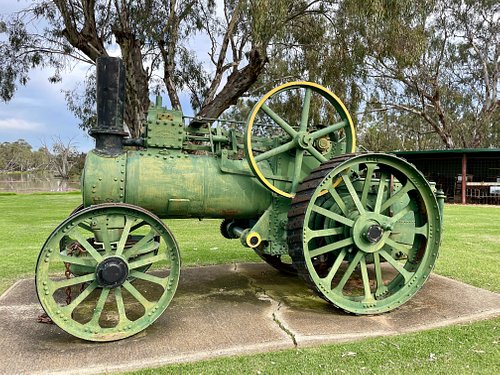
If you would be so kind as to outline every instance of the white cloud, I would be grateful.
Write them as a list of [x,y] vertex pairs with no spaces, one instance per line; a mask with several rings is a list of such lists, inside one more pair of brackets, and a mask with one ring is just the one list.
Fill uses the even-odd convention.
[[44,131],[45,127],[44,125],[38,122],[32,121],[27,120],[19,118],[8,118],[6,119],[0,119],[0,132],[4,131],[29,132],[40,132]]

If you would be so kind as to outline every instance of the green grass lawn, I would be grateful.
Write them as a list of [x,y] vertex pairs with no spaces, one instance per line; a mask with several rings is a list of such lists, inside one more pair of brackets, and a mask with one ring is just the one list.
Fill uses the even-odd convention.
[[[411,371],[417,373],[500,373],[500,319],[393,337],[365,340],[353,343],[240,357],[233,357],[154,369],[163,373],[263,373],[398,373]],[[500,207],[446,205],[445,210],[444,238],[435,272],[457,280],[496,292],[500,292]],[[0,293],[20,277],[32,277],[39,250],[50,233],[82,201],[79,194],[31,194],[27,195],[0,195]],[[220,220],[166,220],[180,246],[183,266],[238,262],[255,262],[261,260],[250,250],[242,247],[238,240],[226,240],[219,233]],[[148,373],[154,370],[146,370],[138,373]]]
[[136,371],[130,374],[342,374],[484,374],[491,375],[500,373],[500,318],[468,325],[461,325],[404,335],[370,339],[342,344],[326,345],[311,348],[281,351],[248,356],[230,357],[198,362],[166,366],[159,368]]

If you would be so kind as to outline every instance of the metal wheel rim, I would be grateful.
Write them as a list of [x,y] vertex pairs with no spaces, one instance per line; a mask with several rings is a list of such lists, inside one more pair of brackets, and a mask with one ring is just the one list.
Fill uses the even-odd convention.
[[[133,335],[143,330],[155,321],[168,306],[176,290],[180,274],[180,259],[178,246],[171,232],[159,218],[140,207],[124,204],[103,204],[84,209],[68,218],[55,229],[45,243],[39,255],[36,267],[35,284],[38,298],[44,310],[54,323],[73,336],[92,341],[110,341],[122,339]],[[115,246],[106,241],[103,234],[103,250],[97,251],[95,243],[90,243],[78,233],[76,228],[81,228],[91,220],[104,217],[118,218],[123,217],[126,224],[119,241]],[[127,265],[129,272],[123,284],[115,287],[108,287],[98,284],[95,271],[104,259],[122,258]],[[94,247],[93,255],[86,258],[69,256],[60,249],[61,240],[67,236],[76,237],[78,242],[88,251]],[[99,294],[90,320],[84,324],[73,318],[75,312],[81,305],[94,302],[87,300],[92,293]],[[51,266],[60,266],[61,261],[76,267],[81,266],[87,269],[84,274],[65,279],[56,274],[51,273]],[[60,297],[56,302],[56,297],[68,284],[72,286],[82,285],[81,293],[67,306],[61,304]],[[117,325],[112,327],[101,327],[100,323],[101,315],[110,313],[106,309],[110,300],[116,304]],[[136,305],[142,305],[143,312],[137,319],[129,320],[124,292],[137,300]],[[148,300],[144,295],[144,290],[139,291],[132,283],[136,280],[163,290],[155,300]],[[146,272],[150,265],[165,262],[169,264],[168,273],[164,278]],[[143,236],[143,244],[136,243],[127,247],[126,240],[140,228],[149,228],[149,232]],[[162,251],[147,251],[147,247],[157,239],[159,234],[164,244]],[[93,268],[93,272],[88,271]]]
[[[265,177],[263,172],[258,164],[263,156],[261,154],[256,158],[253,153],[252,142],[252,130],[258,112],[262,109],[269,114],[264,103],[273,96],[287,90],[292,90],[302,88],[306,89],[305,99],[302,108],[302,113],[300,127],[300,131],[308,135],[314,136],[320,132],[307,133],[307,124],[309,113],[309,105],[311,93],[316,92],[332,104],[342,119],[343,122],[329,126],[330,132],[323,134],[327,135],[345,127],[346,135],[346,153],[354,152],[356,143],[355,131],[353,122],[350,115],[342,101],[338,97],[323,86],[310,82],[300,81],[298,82],[290,82],[277,87],[266,94],[261,99],[254,107],[248,117],[244,143],[246,156],[250,168],[258,179],[269,189],[273,192],[279,195],[290,198],[294,198],[299,182],[299,178],[303,160],[304,151],[297,146],[290,145],[291,149],[296,149],[294,173],[291,188],[287,191],[280,189],[271,181]],[[272,116],[276,116],[280,119],[273,120],[277,125],[290,134],[293,129],[282,119],[276,113]],[[328,160],[312,146],[308,150],[320,163]]]
[[[393,156],[372,154],[355,157],[335,167],[323,180],[314,192],[306,210],[304,220],[303,247],[305,265],[314,284],[323,297],[344,310],[358,314],[369,314],[385,312],[396,308],[412,297],[421,287],[431,272],[438,254],[441,224],[437,202],[431,188],[423,176],[411,165]],[[395,213],[393,218],[400,217],[394,224],[398,223],[411,212],[415,215],[414,242],[408,250],[407,261],[403,266],[399,265],[395,277],[388,283],[384,283],[381,262],[382,258],[393,267],[397,262],[386,250],[393,247],[403,250],[403,246],[392,239],[394,232],[387,228],[384,233],[388,233],[381,248],[376,250],[380,243],[374,245],[361,243],[360,234],[355,228],[362,219],[369,223],[373,218],[380,219],[376,214],[372,215],[362,192],[349,191],[350,198],[357,209],[366,211],[356,218],[356,213],[347,215],[329,210],[324,211],[314,204],[327,195],[339,205],[328,189],[338,191],[340,178],[347,185],[353,186],[352,181],[347,183],[351,169],[362,164],[369,166],[378,166],[405,181],[406,188],[410,188],[407,193],[403,193],[400,198],[404,198],[405,194],[410,194],[418,200],[415,207],[410,207],[404,216],[403,211]],[[309,223],[316,215],[329,214],[325,218],[337,223],[341,220],[346,233],[319,248],[311,244],[311,236],[318,235],[314,230],[323,230],[323,236],[331,231],[330,237],[341,229],[325,228],[308,228]],[[343,281],[348,282],[358,266],[361,274],[363,293],[359,296],[348,296],[343,293],[343,286],[338,288]],[[330,253],[336,254],[327,274],[319,275],[313,263],[316,256]],[[373,211],[386,212],[390,207],[391,197],[386,200],[382,197],[379,203],[372,207]],[[369,275],[368,262],[369,256],[373,257],[373,273]],[[342,264],[348,256],[352,257],[346,269],[342,270]],[[334,277],[340,278],[335,286]],[[336,272],[344,272],[341,278]],[[354,203],[356,195],[359,201]],[[376,287],[370,287],[373,282]],[[358,244],[365,249],[358,248]],[[342,279],[347,276],[347,281]],[[330,214],[325,211],[334,212]]]

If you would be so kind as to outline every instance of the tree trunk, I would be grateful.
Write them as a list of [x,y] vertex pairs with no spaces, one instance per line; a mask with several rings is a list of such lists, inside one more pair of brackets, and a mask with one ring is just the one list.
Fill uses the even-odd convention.
[[[217,118],[228,108],[232,105],[236,104],[238,99],[256,82],[259,76],[263,71],[268,60],[266,54],[261,52],[258,48],[253,47],[249,53],[248,56],[249,63],[243,69],[235,71],[229,76],[227,82],[222,90],[215,97],[212,101],[204,104],[198,113],[197,116],[204,118]],[[192,125],[197,125],[200,123],[193,121]]]
[[130,46],[126,43],[121,45],[123,55],[123,59],[125,67],[126,84],[125,107],[124,120],[130,131],[132,138],[138,138],[142,132],[145,120],[145,116],[150,104],[149,95],[148,76],[142,64],[142,59],[140,55],[140,49],[136,46]]
[[128,127],[132,138],[138,138],[142,132],[145,119],[145,115],[150,105],[149,94],[149,86],[148,84],[149,78],[142,63],[141,46],[140,41],[137,40],[133,34],[124,30],[114,30],[117,42],[120,45],[125,69],[126,86],[124,122]]

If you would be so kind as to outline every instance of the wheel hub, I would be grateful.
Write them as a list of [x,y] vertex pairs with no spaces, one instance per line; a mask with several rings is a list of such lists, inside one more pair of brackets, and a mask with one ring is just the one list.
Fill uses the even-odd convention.
[[297,135],[297,140],[298,144],[302,149],[306,149],[312,146],[314,142],[314,140],[312,136],[309,133],[305,132],[299,132]]
[[378,242],[382,237],[384,232],[382,227],[378,225],[370,225],[365,234],[365,237],[369,242],[374,243]]
[[96,279],[98,283],[101,287],[112,288],[120,286],[125,282],[128,276],[129,272],[127,263],[123,259],[119,257],[110,257],[105,259],[97,266],[96,271]]
[[388,227],[386,224],[386,219],[381,215],[370,213],[360,215],[354,219],[355,223],[350,232],[350,233],[357,248],[366,253],[373,253],[379,251],[384,245],[384,236]]

